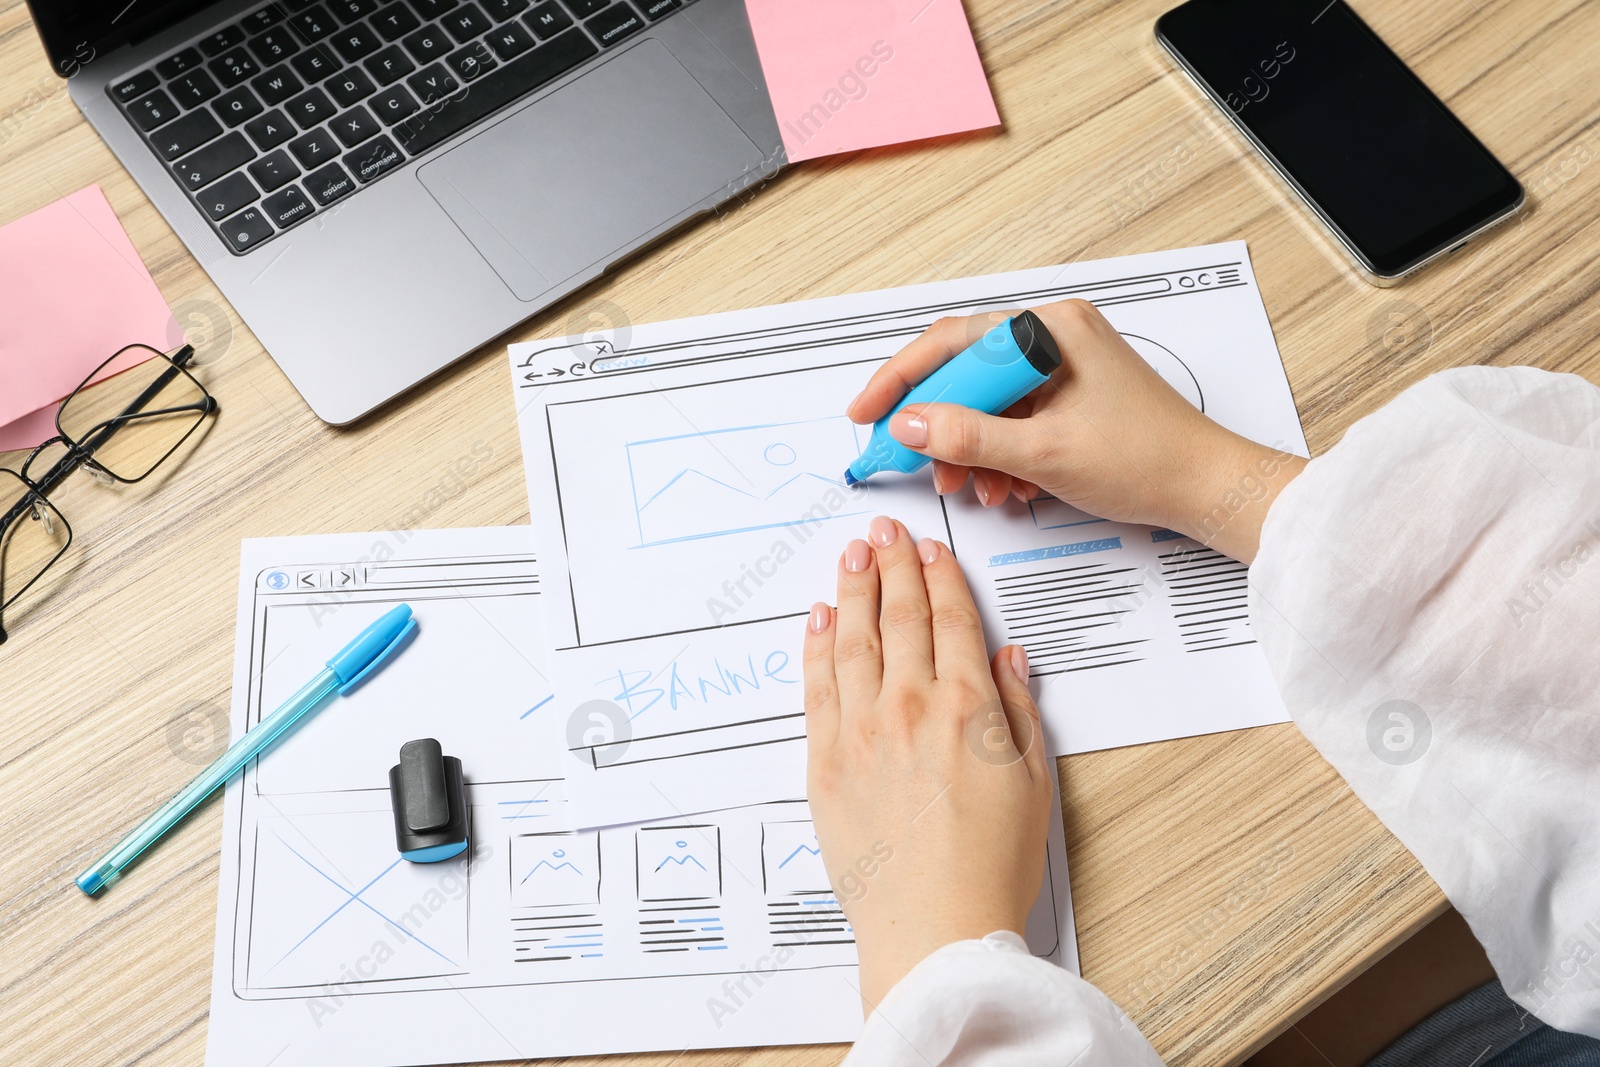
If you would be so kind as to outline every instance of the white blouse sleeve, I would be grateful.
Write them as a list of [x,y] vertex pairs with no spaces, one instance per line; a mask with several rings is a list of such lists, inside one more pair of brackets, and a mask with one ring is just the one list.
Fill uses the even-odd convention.
[[1556,1028],[1600,1037],[1600,390],[1581,378],[1530,369],[1472,367],[1435,374],[1358,424],[1283,491],[1267,518],[1251,579],[1251,619],[1290,711],[1308,738],[1435,879],[1481,940],[1509,996]]
[[953,943],[927,957],[896,985],[868,1019],[843,1067],[1080,1067],[1138,1067],[1162,1062],[1134,1024],[1098,989],[1055,964],[1033,957],[1018,934],[1000,931],[983,939]]

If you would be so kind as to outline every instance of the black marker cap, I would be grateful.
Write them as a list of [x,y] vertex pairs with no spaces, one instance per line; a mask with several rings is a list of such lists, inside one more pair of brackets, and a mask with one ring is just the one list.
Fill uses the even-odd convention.
[[1023,311],[1012,319],[1011,327],[1014,340],[1029,362],[1040,374],[1048,376],[1061,366],[1062,358],[1059,348],[1040,319],[1031,311]]
[[391,769],[389,775],[397,847],[405,858],[421,862],[442,859],[461,851],[468,839],[468,815],[463,769],[459,758],[444,755],[437,739],[427,738],[408,742],[400,749],[400,762]]

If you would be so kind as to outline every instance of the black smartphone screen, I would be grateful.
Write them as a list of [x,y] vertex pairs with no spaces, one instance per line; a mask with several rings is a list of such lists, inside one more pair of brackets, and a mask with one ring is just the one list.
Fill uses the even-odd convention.
[[1384,276],[1398,275],[1513,209],[1523,199],[1520,184],[1342,0],[1191,0],[1158,19],[1157,37],[1233,116],[1374,273]]

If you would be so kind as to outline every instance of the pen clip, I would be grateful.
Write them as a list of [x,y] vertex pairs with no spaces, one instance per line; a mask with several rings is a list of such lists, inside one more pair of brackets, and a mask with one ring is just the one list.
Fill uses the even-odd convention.
[[366,665],[361,671],[340,687],[338,691],[341,696],[347,695],[362,683],[367,676],[371,674],[397,652],[417,628],[417,620],[413,618],[408,620],[405,626],[382,652]]

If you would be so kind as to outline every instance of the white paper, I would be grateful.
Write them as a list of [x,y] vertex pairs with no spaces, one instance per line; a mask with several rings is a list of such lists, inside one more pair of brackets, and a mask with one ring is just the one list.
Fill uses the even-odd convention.
[[[362,687],[315,712],[227,787],[207,1063],[213,1067],[363,1067],[851,1040],[861,1024],[853,937],[821,866],[805,800],[796,798],[645,825],[579,832],[567,816],[546,671],[538,576],[527,527],[254,540],[243,545],[232,726],[235,738],[321,669],[323,661],[394,603],[409,602],[419,623],[415,639]],[[404,862],[396,850],[387,776],[404,741],[430,736],[463,762],[472,812],[470,853],[436,865]],[[1039,954],[1077,970],[1062,828],[1053,820],[1046,885],[1027,931]]]
[[510,352],[534,526],[552,596],[547,599],[558,707],[569,716],[563,734],[569,795],[581,824],[600,825],[724,807],[802,792],[804,763],[800,667],[804,615],[815,600],[833,600],[839,553],[880,512],[953,546],[975,591],[992,647],[1017,639],[1028,646],[1050,754],[1062,754],[1285,721],[1286,714],[1244,616],[1245,568],[1166,531],[1101,521],[1051,499],[985,511],[968,493],[941,500],[928,475],[881,475],[852,491],[841,476],[867,439],[841,412],[875,368],[940,316],[1030,306],[1075,296],[1093,300],[1162,376],[1219,422],[1250,438],[1304,455],[1304,438],[1243,241],[769,307],[512,346]]

